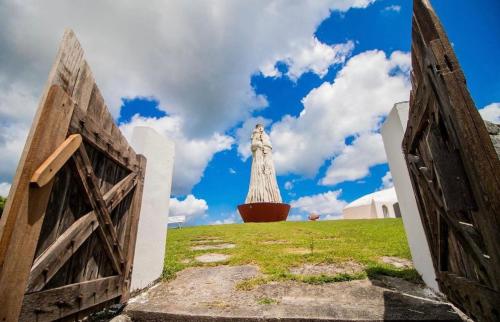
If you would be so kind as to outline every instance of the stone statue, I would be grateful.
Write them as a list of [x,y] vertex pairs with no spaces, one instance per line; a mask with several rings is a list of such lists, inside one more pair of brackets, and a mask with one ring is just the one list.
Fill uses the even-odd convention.
[[269,137],[264,130],[263,125],[257,124],[252,134],[251,141],[252,159],[251,176],[248,194],[245,203],[259,203],[263,202],[276,203],[281,203],[282,201],[278,185],[277,184],[276,175],[272,155],[272,146]]

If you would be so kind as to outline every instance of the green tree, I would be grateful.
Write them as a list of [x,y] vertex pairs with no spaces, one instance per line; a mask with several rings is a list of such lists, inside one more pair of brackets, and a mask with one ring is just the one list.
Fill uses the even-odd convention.
[[0,215],[3,212],[4,206],[6,202],[6,198],[5,198],[1,196],[0,197]]

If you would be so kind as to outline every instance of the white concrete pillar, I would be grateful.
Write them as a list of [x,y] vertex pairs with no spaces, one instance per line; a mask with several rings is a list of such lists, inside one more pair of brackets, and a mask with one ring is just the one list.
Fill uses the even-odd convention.
[[409,111],[409,102],[402,102],[394,105],[381,129],[384,145],[398,200],[404,225],[406,232],[415,268],[421,274],[424,281],[427,285],[437,291],[439,290],[429,248],[424,231],[406,164],[402,150],[402,142],[408,121]]
[[131,141],[131,145],[137,154],[143,154],[147,159],[144,188],[138,230],[131,285],[131,290],[139,289],[147,286],[156,279],[160,277],[163,269],[168,220],[168,216],[175,150],[173,142],[149,127],[140,126],[134,128]]

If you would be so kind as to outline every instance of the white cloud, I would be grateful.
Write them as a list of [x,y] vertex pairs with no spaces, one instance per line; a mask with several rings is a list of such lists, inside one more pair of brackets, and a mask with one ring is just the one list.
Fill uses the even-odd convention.
[[11,186],[11,184],[7,182],[0,182],[0,196],[7,198],[6,197],[8,196]]
[[486,106],[479,110],[480,115],[481,114],[482,118],[486,120],[496,124],[500,124],[500,103],[496,102],[498,103],[493,103]]
[[338,198],[342,191],[343,190],[336,190],[314,195],[301,197],[299,199],[291,201],[290,203],[293,208],[296,208],[303,212],[310,213],[316,213],[320,215],[325,215],[338,216],[341,214],[343,207],[348,204],[344,201]]
[[363,134],[355,139],[352,145],[346,146],[340,154],[332,162],[326,172],[325,176],[321,179],[320,183],[324,185],[333,185],[345,181],[352,181],[363,178],[369,174],[369,168],[374,165],[386,162],[386,156],[381,135],[377,133],[369,133],[367,134]]
[[293,182],[289,181],[286,181],[284,185],[285,190],[289,190],[293,189],[294,185]]
[[241,126],[241,127],[236,130],[236,139],[238,147],[238,153],[243,161],[247,159],[252,155],[251,150],[251,138],[252,132],[257,124],[261,124],[265,127],[271,123],[271,120],[260,117],[252,117],[245,120]]
[[231,224],[238,223],[242,222],[241,218],[238,213],[234,212],[232,212],[225,218],[209,222],[208,224],[211,225],[216,225]]
[[229,168],[229,170],[228,170],[230,174],[236,174],[237,173],[233,168]]
[[381,189],[385,189],[390,188],[394,186],[392,175],[390,171],[386,171],[388,172],[382,177],[382,184]]
[[0,181],[11,181],[20,158],[29,129],[27,123],[14,121],[9,123],[2,120],[0,120],[0,154],[2,157],[0,164]]
[[130,123],[121,125],[120,128],[127,139],[131,138],[132,133],[134,126],[148,126],[154,129],[161,134],[175,142],[175,154],[172,193],[175,195],[183,195],[189,193],[194,185],[198,183],[201,179],[204,171],[214,154],[221,151],[230,149],[233,142],[232,138],[228,136],[215,133],[206,138],[195,138],[189,139],[185,137],[183,129],[184,125],[182,119],[177,116],[167,116],[159,118],[146,118],[134,115]]
[[[33,92],[23,84],[15,83],[10,84],[6,82],[6,86],[2,89],[0,86],[0,153],[2,157],[0,164],[0,181],[11,181],[26,139],[29,128],[29,123],[33,116],[33,110],[37,103],[35,97],[36,93]],[[0,85],[6,80],[2,78],[2,73],[0,68]],[[4,68],[2,60],[2,69]]]
[[398,12],[398,14],[401,10],[401,6],[399,5],[391,5],[386,7],[382,10],[385,11],[389,11]]
[[[1,119],[0,130],[0,153],[10,159],[1,165],[2,176],[12,176],[21,147],[9,148],[4,138],[10,136],[17,142],[23,142],[63,31],[67,27],[73,28],[82,44],[96,80],[112,113],[117,116],[122,97],[155,97],[168,114],[184,120],[183,135],[187,140],[196,139],[209,140],[216,133],[222,133],[267,104],[265,98],[256,95],[248,80],[267,62],[276,57],[286,57],[286,54],[309,43],[317,26],[334,10],[344,12],[353,7],[360,8],[367,6],[375,0],[334,0],[290,3],[286,1],[233,1],[229,0],[192,2],[151,0],[147,5],[136,1],[75,1],[51,0],[42,2],[33,0],[24,1],[7,0],[0,2],[0,55],[1,59],[0,80]],[[324,68],[305,59],[304,66],[321,72]],[[15,136],[7,133],[14,126],[19,129]]]
[[261,72],[263,76],[268,77],[278,77],[282,76],[282,74],[276,67],[276,63],[275,59],[272,60],[267,62],[263,64],[260,68],[260,72]]
[[186,216],[188,221],[195,217],[200,217],[205,215],[208,209],[208,205],[204,199],[198,199],[190,193],[184,200],[180,200],[176,198],[170,198],[169,216]]
[[281,74],[275,67],[276,62],[281,61],[287,64],[288,68],[287,75],[290,79],[296,81],[300,76],[306,72],[312,72],[316,74],[321,78],[325,76],[328,70],[331,65],[344,63],[347,57],[352,51],[355,45],[351,40],[344,43],[332,45],[328,45],[321,42],[314,36],[309,42],[296,44],[290,53],[283,57],[278,57],[273,60],[275,62],[266,62],[261,69],[264,76],[273,77],[281,76]]
[[[383,51],[371,50],[357,55],[351,58],[337,75],[332,83],[326,82],[314,89],[302,100],[304,108],[298,117],[286,116],[280,121],[273,124],[270,134],[274,146],[273,156],[278,174],[294,173],[313,177],[326,160],[330,160],[343,152],[347,152],[345,145],[345,138],[352,136],[357,136],[378,130],[382,119],[390,110],[395,102],[407,100],[411,86],[408,77],[408,73],[410,66],[410,56],[406,53],[395,51],[388,58]],[[384,150],[382,145],[377,145],[381,150],[376,156],[375,162],[380,162],[380,155]]]

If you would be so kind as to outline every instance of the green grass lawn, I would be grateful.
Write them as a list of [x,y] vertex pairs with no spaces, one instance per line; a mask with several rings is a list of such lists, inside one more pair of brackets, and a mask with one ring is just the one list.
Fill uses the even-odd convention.
[[[382,274],[404,278],[413,281],[420,281],[418,274],[414,269],[398,269],[379,260],[380,256],[391,256],[412,259],[401,219],[380,219],[378,220],[343,220],[331,221],[260,223],[189,227],[178,229],[169,229],[163,279],[173,279],[177,272],[188,267],[217,265],[221,264],[203,264],[193,260],[196,256],[206,253],[218,253],[231,255],[230,259],[223,264],[233,265],[252,264],[259,266],[265,277],[250,281],[245,285],[241,285],[242,288],[249,287],[253,284],[264,283],[270,280],[292,279],[310,283],[321,283],[360,279]],[[310,277],[289,274],[289,268],[306,263],[339,263],[347,261],[354,261],[364,265],[364,271],[358,274],[339,274],[335,276]],[[220,244],[221,240],[225,243],[234,243],[237,247],[230,249],[192,251],[190,248],[202,241],[206,244]]]

